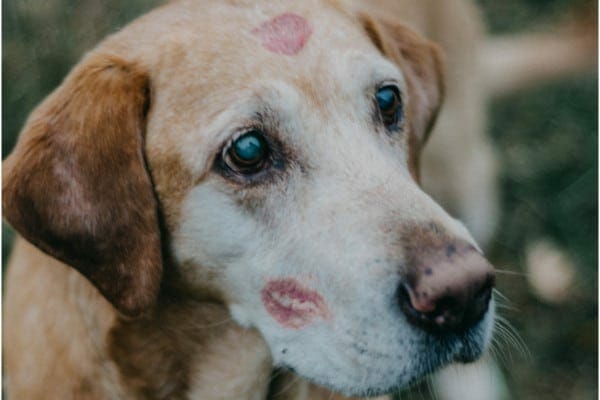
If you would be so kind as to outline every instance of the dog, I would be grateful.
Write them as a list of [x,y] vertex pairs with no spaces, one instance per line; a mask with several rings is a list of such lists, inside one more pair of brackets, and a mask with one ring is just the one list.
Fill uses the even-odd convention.
[[[57,90],[32,113],[3,169],[3,216],[23,237],[16,242],[8,270],[5,306],[5,359],[8,395],[12,398],[102,399],[107,398],[201,398],[206,399],[327,398],[329,389],[347,396],[375,396],[395,391],[448,363],[475,361],[490,344],[494,315],[494,271],[465,227],[419,187],[419,155],[433,126],[444,92],[442,57],[437,47],[405,26],[336,1],[214,2],[179,0],[156,9],[110,37],[83,58]],[[286,373],[274,378],[273,367],[293,372],[311,384],[299,384]]]

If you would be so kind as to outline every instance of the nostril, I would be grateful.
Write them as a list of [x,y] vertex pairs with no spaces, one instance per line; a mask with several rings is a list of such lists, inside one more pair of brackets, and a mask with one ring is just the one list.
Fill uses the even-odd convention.
[[486,312],[492,297],[492,293],[495,281],[494,276],[490,274],[487,278],[484,283],[481,287],[476,293],[473,299],[471,309],[470,316],[473,322],[473,323],[480,319]]
[[454,302],[452,299],[442,299],[432,303],[429,306],[425,307],[416,299],[422,296],[407,285],[400,285],[398,292],[398,298],[401,309],[407,318],[409,322],[426,330],[431,331],[440,331],[442,327],[450,321],[450,317],[447,311]]
[[426,329],[434,328],[432,323],[434,320],[435,306],[434,304],[431,312],[424,312],[417,309],[413,303],[415,296],[413,290],[406,285],[402,285],[399,287],[398,296],[399,304],[401,309],[409,321],[413,324]]
[[419,320],[422,314],[413,307],[409,292],[410,289],[405,285],[400,285],[397,297],[399,301],[400,306],[402,310],[406,315],[410,319],[415,319]]

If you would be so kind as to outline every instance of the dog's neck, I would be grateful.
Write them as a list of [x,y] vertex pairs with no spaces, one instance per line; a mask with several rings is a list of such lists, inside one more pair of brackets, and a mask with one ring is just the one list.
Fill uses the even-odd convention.
[[[229,399],[233,398],[264,399],[267,395],[272,364],[267,346],[256,331],[242,328],[231,320],[225,306],[214,303],[162,296],[154,310],[142,318],[129,320],[119,316],[115,310],[83,276],[73,269],[46,255],[22,239],[18,239],[13,255],[21,258],[24,262],[7,270],[14,284],[7,289],[12,292],[4,318],[7,323],[14,321],[26,325],[10,331],[25,333],[17,337],[4,337],[9,343],[27,342],[32,354],[42,355],[51,362],[40,364],[40,360],[18,360],[6,359],[7,366],[14,362],[26,363],[30,378],[45,382],[44,393],[23,392],[23,398],[89,398],[98,399],[129,398],[168,399],[175,398]],[[14,303],[37,304],[36,309],[28,308],[37,318],[24,319],[11,314],[11,310],[28,309]],[[41,288],[52,288],[50,294]]]
[[225,399],[234,398],[265,399],[272,365],[268,349],[259,334],[254,330],[242,328],[232,321],[226,308],[219,304],[197,301],[184,298],[161,299],[155,310],[148,317],[132,320],[119,319],[107,335],[108,352],[118,367],[125,386],[142,396],[152,393],[159,398],[192,398]]

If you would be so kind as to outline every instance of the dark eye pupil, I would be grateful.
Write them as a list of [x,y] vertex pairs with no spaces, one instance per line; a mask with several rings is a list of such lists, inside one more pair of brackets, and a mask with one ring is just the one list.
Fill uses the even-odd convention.
[[233,143],[229,153],[232,160],[235,164],[242,168],[257,167],[264,161],[267,151],[267,146],[260,132],[256,131],[250,131],[237,138]]
[[376,99],[380,114],[384,124],[385,124],[388,129],[394,130],[399,128],[399,123],[402,118],[402,104],[398,89],[394,86],[385,86],[377,90],[376,95]]
[[389,111],[395,106],[396,102],[396,93],[390,88],[383,88],[379,89],[376,95],[378,106],[382,111]]

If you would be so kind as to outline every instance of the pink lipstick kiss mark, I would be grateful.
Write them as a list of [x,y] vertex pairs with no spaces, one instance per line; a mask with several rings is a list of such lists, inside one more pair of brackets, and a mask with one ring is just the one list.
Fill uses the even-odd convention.
[[262,24],[258,27],[252,30],[252,34],[260,38],[262,45],[268,50],[278,54],[289,55],[295,55],[304,47],[312,32],[312,28],[306,19],[296,14],[290,13],[284,13]]
[[308,325],[318,318],[329,320],[331,316],[327,306],[321,295],[317,292],[302,286],[294,278],[288,278],[284,279],[278,279],[269,281],[261,291],[262,300],[266,309],[273,318],[284,327],[298,329]]

